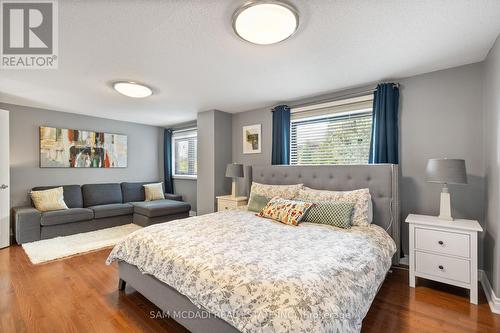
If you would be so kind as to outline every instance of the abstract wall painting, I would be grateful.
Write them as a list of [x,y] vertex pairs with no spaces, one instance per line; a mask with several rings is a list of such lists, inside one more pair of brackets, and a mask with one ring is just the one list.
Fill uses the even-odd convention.
[[123,168],[127,167],[127,135],[114,134],[82,130],[47,127],[40,127],[40,168]]
[[261,124],[255,124],[257,125],[243,126],[243,154],[250,154],[261,153]]

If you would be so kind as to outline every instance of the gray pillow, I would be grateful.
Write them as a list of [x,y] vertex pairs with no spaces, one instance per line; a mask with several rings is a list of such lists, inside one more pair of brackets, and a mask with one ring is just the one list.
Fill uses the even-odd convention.
[[259,212],[265,207],[270,200],[271,199],[267,197],[259,194],[251,193],[250,198],[247,209],[250,211]]

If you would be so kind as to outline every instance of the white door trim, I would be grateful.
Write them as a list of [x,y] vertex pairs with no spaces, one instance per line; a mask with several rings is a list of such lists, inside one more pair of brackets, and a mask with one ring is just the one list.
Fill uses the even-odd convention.
[[9,142],[9,111],[0,109],[0,184],[0,249],[10,245],[10,181]]

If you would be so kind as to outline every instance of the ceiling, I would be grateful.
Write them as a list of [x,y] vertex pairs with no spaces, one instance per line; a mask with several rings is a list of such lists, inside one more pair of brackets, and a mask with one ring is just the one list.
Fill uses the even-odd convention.
[[[335,1],[329,0],[291,1],[300,11],[300,28],[292,38],[276,45],[258,46],[241,41],[231,29],[231,15],[244,0],[213,0],[117,1],[59,1],[59,68],[55,70],[0,70],[0,101],[140,123],[164,126],[196,119],[197,112],[216,109],[232,113],[269,106],[284,101],[294,100],[387,79],[395,79],[484,60],[500,31],[500,0],[438,0],[416,1],[385,0],[381,1]],[[153,87],[155,95],[144,99],[131,99],[114,92],[110,87],[110,81],[124,79],[141,81]]]

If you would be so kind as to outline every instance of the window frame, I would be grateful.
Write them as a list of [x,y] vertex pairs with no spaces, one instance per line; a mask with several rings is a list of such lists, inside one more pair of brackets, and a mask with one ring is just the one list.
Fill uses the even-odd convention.
[[[176,150],[175,145],[177,140],[180,139],[195,137],[197,138],[197,128],[187,128],[189,129],[175,130],[172,133],[171,147],[172,155],[171,167],[172,169],[172,178],[174,179],[197,180],[197,169],[196,171],[196,175],[176,174],[176,170],[175,166],[176,160]],[[197,140],[196,142],[196,151],[197,149]],[[194,131],[194,136],[193,134]]]
[[[292,163],[292,151],[294,150],[292,137],[293,133],[293,124],[312,120],[329,119],[338,117],[341,118],[349,115],[364,114],[372,113],[372,124],[373,122],[373,95],[369,94],[355,97],[340,99],[324,103],[320,103],[291,109],[290,134],[289,144],[290,158],[290,165],[302,166],[309,165],[358,165],[361,163],[349,164],[300,164],[297,156],[297,163]],[[351,110],[348,109],[353,106],[360,105],[358,110],[356,107]],[[362,165],[369,164],[369,154],[368,152],[367,161]],[[323,111],[326,109],[332,109],[328,112]],[[294,147],[297,152],[299,147]],[[368,103],[371,105],[368,107]],[[294,114],[299,116],[294,116]]]

